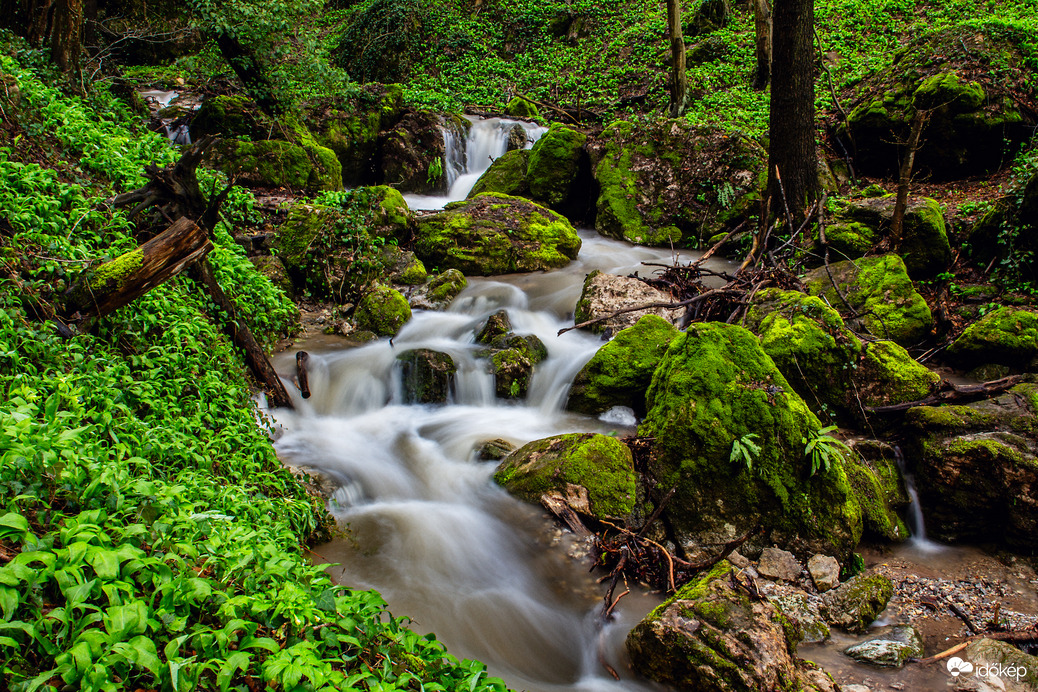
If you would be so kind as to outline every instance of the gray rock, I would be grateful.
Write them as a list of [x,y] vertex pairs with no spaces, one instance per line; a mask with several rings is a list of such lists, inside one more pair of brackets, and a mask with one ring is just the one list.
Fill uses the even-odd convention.
[[834,589],[825,593],[822,598],[821,614],[828,623],[851,632],[864,632],[886,606],[893,593],[893,584],[889,578],[880,574],[860,574]]
[[816,554],[809,559],[807,565],[808,570],[815,585],[819,592],[825,592],[837,587],[840,582],[839,576],[840,572],[840,566],[837,560],[830,556]]
[[815,644],[825,642],[830,636],[830,628],[821,617],[817,603],[808,598],[806,594],[793,593],[774,597],[770,599],[787,618],[795,621],[803,631],[803,644]]
[[799,578],[802,571],[802,567],[793,554],[787,551],[776,548],[766,548],[762,553],[758,563],[757,569],[760,574],[765,577],[782,581],[794,582]]
[[863,662],[886,667],[902,667],[909,658],[921,658],[924,654],[923,642],[920,634],[915,628],[909,625],[896,625],[888,632],[882,635],[849,647],[845,649],[845,653],[855,659]]
[[844,685],[840,687],[841,692],[873,692],[870,688],[864,685],[852,684],[854,685]]
[[[1038,688],[1038,657],[1029,655],[1009,643],[986,639],[981,639],[973,642],[962,652],[956,656],[973,665],[972,674],[961,674],[955,678],[955,690],[975,692],[1033,692]],[[987,675],[982,676],[977,673],[982,667]],[[954,662],[950,658],[947,663]]]
[[[672,295],[651,287],[639,279],[603,273],[596,269],[586,277],[580,299],[575,308],[575,322],[579,323],[611,314],[621,309],[641,304],[658,303],[668,303],[673,301]],[[670,322],[675,322],[684,309],[649,308],[648,309],[624,313],[587,327],[592,331],[611,334],[632,326],[642,317],[649,314],[655,314]]]

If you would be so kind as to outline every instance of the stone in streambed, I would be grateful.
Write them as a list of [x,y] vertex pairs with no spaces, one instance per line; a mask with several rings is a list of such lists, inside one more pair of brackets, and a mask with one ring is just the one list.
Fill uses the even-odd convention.
[[846,654],[859,661],[879,666],[900,668],[911,658],[922,658],[924,654],[922,638],[918,631],[910,625],[896,625],[884,634],[851,646],[844,650]]

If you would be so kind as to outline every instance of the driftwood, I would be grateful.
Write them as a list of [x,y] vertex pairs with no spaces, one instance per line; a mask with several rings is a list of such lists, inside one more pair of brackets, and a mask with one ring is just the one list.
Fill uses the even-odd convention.
[[560,493],[554,492],[542,494],[540,500],[542,505],[567,525],[577,536],[586,537],[591,535],[591,531],[589,531],[575,511],[568,505]]
[[205,288],[218,307],[230,316],[225,323],[225,328],[235,344],[244,351],[247,363],[257,379],[267,391],[270,405],[274,407],[285,407],[292,408],[291,400],[283,383],[271,364],[264,351],[244,324],[236,318],[236,308],[219,285],[207,260],[203,259],[193,269],[196,278]]
[[296,355],[297,382],[302,398],[307,400],[312,395],[309,387],[308,373],[309,354],[305,351],[299,351]]
[[74,321],[106,315],[131,302],[205,256],[213,246],[204,230],[187,218],[180,218],[164,231],[139,247],[116,258],[86,270],[74,286],[66,293],[63,316]]
[[914,401],[891,405],[865,408],[868,413],[880,414],[900,412],[916,407],[952,402],[968,402],[988,398],[994,395],[1001,394],[1024,380],[1024,376],[1020,375],[1011,376],[975,385],[957,385],[946,380],[942,380],[939,391],[923,399]]

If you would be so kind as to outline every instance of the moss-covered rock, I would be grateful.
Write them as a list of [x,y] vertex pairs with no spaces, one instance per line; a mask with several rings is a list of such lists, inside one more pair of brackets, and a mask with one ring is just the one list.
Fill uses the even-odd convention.
[[886,606],[893,593],[893,585],[889,577],[881,574],[860,574],[823,595],[820,611],[822,615],[829,624],[851,632],[864,632]]
[[991,399],[959,406],[917,407],[906,412],[904,444],[905,457],[915,462],[914,470],[921,506],[927,521],[928,534],[940,540],[955,542],[988,542],[1027,552],[1035,551],[1034,537],[1038,531],[1038,455],[1038,384],[1020,384],[1005,394]]
[[828,272],[823,268],[812,270],[804,279],[810,294],[824,297],[828,303],[842,312],[849,306],[858,316],[851,319],[849,326],[859,331],[866,331],[878,337],[891,339],[904,346],[914,345],[924,340],[929,334],[933,324],[932,314],[924,299],[914,288],[901,257],[892,254],[863,258],[855,261],[844,261],[831,264]]
[[984,265],[998,261],[1009,269],[1008,276],[1032,282],[1038,280],[1038,172],[1021,187],[1014,190],[996,202],[991,209],[974,224],[969,233],[969,249],[974,260]]
[[399,355],[396,360],[401,361],[402,379],[406,401],[410,403],[427,404],[435,404],[446,403],[450,394],[453,377],[457,369],[453,360],[449,354],[427,349],[414,349]]
[[681,588],[673,597],[655,609],[628,634],[626,644],[635,672],[656,681],[689,692],[747,692],[759,690],[813,690],[798,668],[795,653],[801,634],[796,626],[769,601],[752,599],[731,582],[737,578],[731,565],[722,560],[705,575]]
[[1034,364],[1038,354],[1038,311],[1003,306],[985,315],[966,329],[947,349],[947,356],[954,363],[965,366],[994,363],[1024,369]]
[[758,144],[744,137],[713,128],[699,128],[679,120],[667,120],[646,126],[624,121],[613,123],[597,138],[589,143],[595,180],[599,187],[595,227],[604,235],[646,245],[695,245],[721,231],[735,226],[751,213],[766,180],[766,154]]
[[543,495],[554,492],[560,493],[574,510],[596,518],[623,518],[633,510],[636,492],[633,460],[630,450],[616,438],[592,433],[574,433],[534,441],[522,447],[505,458],[494,474],[495,481],[506,488],[510,493],[528,502],[539,504]]
[[540,117],[539,111],[536,105],[531,101],[521,96],[516,96],[505,106],[505,113],[511,116],[520,118],[533,119]]
[[192,137],[196,140],[208,135],[216,135],[228,138],[244,138],[250,140],[263,140],[271,127],[270,119],[264,116],[255,103],[245,97],[236,95],[217,95],[204,100],[194,115],[190,125]]
[[640,416],[646,413],[645,393],[651,381],[652,375],[670,343],[680,333],[671,323],[655,315],[645,315],[634,325],[618,332],[613,339],[601,347],[577,375],[571,387],[566,409],[595,416],[615,406],[627,406]]
[[402,115],[402,87],[398,84],[381,84],[374,83],[364,85],[358,95],[349,99],[345,102],[321,103],[315,106],[307,118],[318,144],[334,151],[341,164],[344,184],[348,186],[371,184],[378,182],[376,164],[380,133],[393,127]]
[[[765,530],[759,540],[761,546],[776,543],[804,557],[819,552],[840,557],[848,555],[861,536],[861,511],[841,463],[832,463],[828,470],[812,474],[810,461],[805,457],[804,441],[822,427],[818,420],[764,352],[757,337],[742,327],[717,323],[694,324],[671,343],[653,378],[647,395],[648,413],[638,433],[655,439],[647,471],[663,491],[675,486],[677,494],[663,511],[682,543],[724,543],[760,524]],[[754,434],[760,450],[750,465],[733,453],[734,445]]]
[[536,200],[576,221],[585,218],[592,205],[590,197],[591,183],[590,159],[585,147],[587,140],[586,134],[556,122],[534,145],[530,153],[527,174],[531,196]]
[[223,140],[212,146],[209,156],[215,166],[242,184],[265,187],[282,187],[297,190],[319,191],[343,189],[342,166],[331,150],[318,146],[304,146],[279,140],[249,141]]
[[354,320],[358,328],[364,330],[369,330],[380,336],[394,336],[411,317],[411,309],[406,299],[399,291],[383,285],[376,285],[359,300],[354,313]]
[[[837,220],[839,221],[825,227],[826,241],[836,257],[844,259],[858,259],[874,249],[880,236],[879,230],[862,222]],[[816,234],[816,241],[821,240]]]
[[502,309],[497,311],[489,316],[485,322],[477,329],[475,340],[477,344],[490,345],[502,339],[505,339],[512,334],[512,325],[507,311]]
[[806,593],[801,591],[793,591],[769,597],[782,614],[799,625],[802,638],[801,644],[815,644],[824,642],[829,639],[831,632],[829,627],[819,613],[818,599],[809,599]]
[[853,444],[854,455],[848,455],[845,461],[845,469],[849,480],[862,507],[865,533],[872,538],[900,543],[909,537],[909,531],[900,514],[908,507],[909,499],[903,485],[894,450],[890,445],[874,440],[863,440]]
[[547,357],[547,351],[540,339],[534,335],[519,336],[512,334],[494,339],[492,346],[493,350],[489,359],[491,370],[494,375],[496,397],[504,399],[524,399],[528,392],[534,366]]
[[415,251],[427,265],[456,269],[467,274],[490,275],[541,270],[564,266],[577,256],[581,242],[573,226],[561,215],[524,199],[496,193],[484,193],[470,200],[448,204],[443,212],[423,217],[418,221],[415,245]]
[[461,272],[456,269],[448,269],[431,278],[428,284],[428,295],[431,300],[442,303],[448,303],[454,299],[467,285],[467,279]]
[[918,631],[911,625],[895,625],[888,631],[880,635],[846,648],[845,653],[856,660],[874,665],[899,668],[905,665],[910,658],[920,659],[925,655],[922,637]]
[[[1011,643],[985,638],[981,638],[970,643],[960,655],[965,660],[974,664],[974,670],[980,667],[987,667],[990,672],[986,679],[991,684],[989,689],[1003,689],[1007,692],[1029,692],[1038,688],[1038,656],[1030,655]],[[964,689],[957,686],[956,689]]]
[[382,250],[383,261],[388,271],[388,277],[392,283],[410,286],[417,286],[425,284],[428,279],[428,274],[424,265],[413,252],[402,250],[397,245],[386,245]]
[[527,171],[531,150],[522,149],[507,152],[503,155],[497,158],[475,183],[468,195],[469,199],[485,192],[495,192],[513,196],[525,197],[530,195],[530,188],[527,176]]
[[[671,295],[649,285],[640,279],[610,274],[595,270],[586,276],[574,313],[577,324],[611,315],[619,310],[641,304],[668,303],[674,301]],[[622,313],[602,320],[587,327],[590,331],[609,335],[632,326],[645,315],[655,315],[672,322],[680,317],[681,309],[656,307]]]
[[923,143],[915,156],[915,171],[935,179],[947,180],[990,172],[1004,165],[1029,137],[1036,116],[1021,105],[1013,93],[1034,88],[1017,81],[1017,70],[1026,70],[1028,33],[1024,28],[994,20],[983,24],[961,24],[925,34],[893,54],[890,66],[875,70],[859,85],[859,98],[850,104],[849,124],[836,126],[836,136],[845,137],[848,126],[855,145],[856,168],[865,175],[895,175],[898,167],[916,109],[926,109],[927,119],[922,133]]
[[262,256],[254,256],[249,258],[258,271],[266,277],[273,285],[281,290],[290,297],[294,297],[294,287],[288,272],[284,265],[279,258],[273,256],[266,255]]
[[379,181],[403,191],[423,194],[446,193],[450,179],[447,169],[445,132],[464,141],[471,123],[462,117],[452,118],[429,112],[409,112],[392,129],[381,137],[379,148]]

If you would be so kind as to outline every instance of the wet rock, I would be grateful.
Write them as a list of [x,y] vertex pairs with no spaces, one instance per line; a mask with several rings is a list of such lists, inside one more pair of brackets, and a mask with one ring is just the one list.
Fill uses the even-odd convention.
[[969,326],[948,348],[947,355],[952,362],[962,365],[975,365],[981,363],[1002,364],[1018,368],[1026,369],[1038,361],[1038,312],[1022,308],[1000,307]]
[[383,248],[382,253],[383,262],[387,269],[389,278],[392,283],[413,286],[425,284],[428,278],[428,274],[424,265],[413,252],[401,250],[397,245],[388,245]]
[[475,339],[476,343],[487,345],[491,344],[496,340],[509,336],[512,332],[512,327],[510,319],[506,310],[500,310],[490,315],[478,331]]
[[508,441],[500,438],[496,438],[482,443],[475,449],[475,456],[477,461],[494,461],[499,462],[516,450],[515,445]]
[[[861,534],[861,513],[841,463],[812,475],[803,440],[822,426],[763,351],[758,338],[742,327],[717,323],[695,323],[671,343],[657,369],[647,394],[648,411],[638,434],[655,439],[646,471],[663,487],[676,487],[678,493],[663,511],[683,544],[723,543],[741,536],[760,524],[764,534],[750,542],[759,546],[778,545],[804,558],[818,552],[844,557],[857,543]],[[733,460],[733,443],[754,434],[760,451],[748,466],[744,459]]]
[[864,632],[886,606],[893,593],[893,584],[889,578],[880,574],[861,574],[849,580],[838,587],[824,594],[820,611],[824,619],[831,625],[839,627],[850,632]]
[[485,192],[495,192],[513,196],[530,197],[530,188],[527,173],[531,151],[525,150],[510,151],[495,160],[476,182],[468,195],[470,199]]
[[845,470],[862,508],[866,534],[885,541],[898,542],[909,539],[909,530],[901,516],[909,505],[909,498],[904,487],[894,448],[886,443],[875,440],[861,440],[851,443],[855,453],[846,459]]
[[591,184],[591,170],[590,159],[585,147],[588,138],[586,134],[559,123],[554,123],[549,131],[540,137],[531,150],[527,173],[531,195],[536,200],[574,221],[579,221],[586,217],[592,205],[590,196]]
[[471,122],[460,116],[444,116],[428,112],[413,112],[405,114],[392,130],[382,136],[379,146],[379,181],[402,191],[423,194],[446,193],[448,184],[444,161],[446,148],[443,129],[450,130],[457,139],[465,140]]
[[428,293],[429,299],[437,303],[450,303],[467,285],[467,279],[461,272],[455,269],[447,269],[432,278],[428,284]]
[[[586,276],[581,295],[575,307],[575,322],[579,323],[608,315],[619,310],[641,304],[674,302],[669,294],[654,288],[635,278],[608,274],[595,270]],[[590,331],[609,335],[632,326],[646,315],[656,315],[669,322],[675,322],[684,309],[648,308],[647,309],[623,313],[589,326]]]
[[763,549],[757,565],[757,570],[760,575],[766,578],[789,582],[796,582],[799,578],[802,571],[802,567],[793,554],[787,551],[772,547]]
[[799,627],[803,634],[802,644],[813,644],[822,643],[830,638],[830,629],[821,616],[818,609],[818,603],[803,593],[791,593],[769,597],[782,613]]
[[402,362],[402,378],[405,396],[407,403],[430,404],[439,404],[446,403],[450,393],[452,380],[457,368],[451,356],[445,353],[426,349],[416,349],[405,352],[396,358]]
[[494,342],[495,350],[490,357],[489,361],[495,381],[495,393],[498,398],[507,399],[524,399],[527,394],[534,367],[547,356],[547,351],[540,339],[534,335],[513,336],[503,339],[499,339]]
[[427,266],[451,268],[473,275],[488,275],[541,270],[564,266],[577,256],[581,242],[573,226],[561,215],[524,199],[496,193],[485,193],[468,200],[449,204],[442,212],[418,219],[414,250]]
[[972,665],[972,671],[967,670],[961,663],[955,663],[955,659],[950,659],[947,663],[962,671],[955,679],[955,690],[974,692],[1032,692],[1038,688],[1038,656],[1030,656],[1009,643],[988,639],[980,639],[971,643],[957,658],[961,655],[961,661]]
[[840,692],[872,692],[871,688],[864,685],[852,684],[854,685],[840,685]]
[[887,632],[881,635],[851,646],[844,650],[846,654],[859,661],[885,667],[903,667],[909,658],[922,658],[925,654],[921,635],[915,628],[909,625],[895,625]]
[[840,566],[838,561],[834,557],[817,554],[808,559],[807,567],[812,580],[819,592],[825,592],[837,587],[840,582]]
[[529,141],[528,137],[524,128],[519,124],[515,124],[509,131],[508,139],[506,147],[506,152],[526,149],[525,148]]
[[651,381],[652,375],[671,341],[678,336],[678,330],[666,320],[656,315],[645,315],[632,326],[618,332],[614,338],[601,347],[576,376],[570,390],[566,409],[595,416],[615,406],[628,406],[638,417],[646,413],[645,394]]
[[809,272],[804,279],[811,294],[825,297],[828,303],[842,312],[847,309],[844,300],[861,317],[850,319],[849,326],[857,331],[867,331],[877,337],[890,339],[903,346],[911,346],[923,340],[928,336],[933,324],[931,312],[925,301],[914,288],[908,276],[903,260],[898,255],[888,255],[831,263],[828,273],[824,267]]
[[750,139],[715,128],[699,128],[679,120],[667,120],[647,125],[621,121],[612,124],[588,145],[595,179],[600,190],[596,206],[595,228],[607,236],[646,245],[697,244],[721,231],[737,226],[758,202],[767,177],[764,150]]
[[[504,459],[494,474],[494,480],[518,498],[539,505],[542,495],[553,492],[561,493],[565,497],[586,497],[588,503],[571,503],[571,509],[598,518],[621,518],[629,515],[633,508],[636,493],[633,460],[630,450],[616,438],[590,433],[576,433],[537,440],[522,447]],[[575,486],[581,490],[576,491],[568,486]]]
[[635,671],[655,681],[689,692],[729,692],[755,690],[814,689],[798,666],[794,652],[800,637],[795,626],[770,602],[752,600],[742,591],[734,588],[730,580],[733,568],[727,561],[721,561],[703,577],[682,587],[672,598],[653,611],[629,633],[626,644]]
[[376,285],[359,300],[354,313],[354,320],[358,328],[364,330],[369,330],[381,336],[394,336],[411,317],[411,310],[406,299],[401,293],[392,288],[382,285]]

